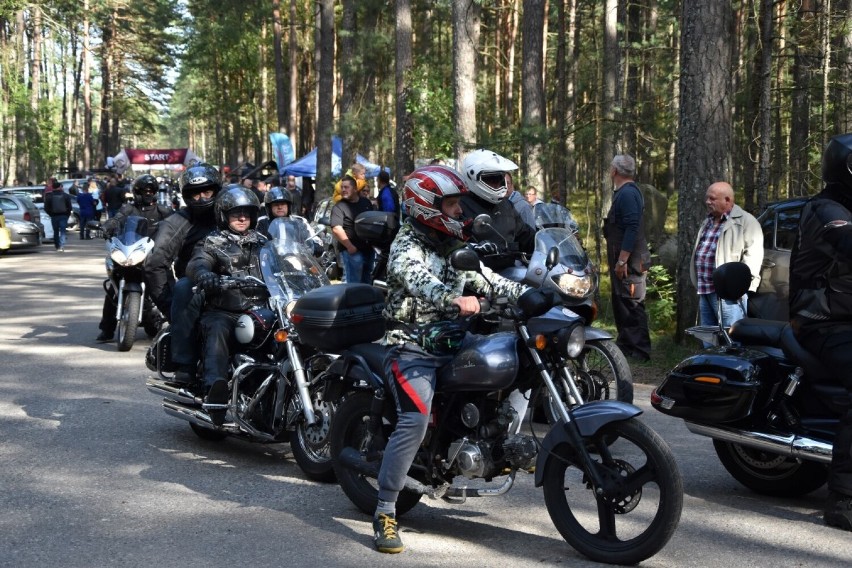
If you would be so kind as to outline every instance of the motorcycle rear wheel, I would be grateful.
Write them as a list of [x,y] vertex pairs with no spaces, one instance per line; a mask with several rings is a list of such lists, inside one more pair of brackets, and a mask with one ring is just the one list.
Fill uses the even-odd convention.
[[[616,488],[610,497],[598,496],[571,445],[561,444],[555,448],[545,467],[543,485],[545,502],[552,521],[565,540],[578,551],[594,561],[615,564],[635,564],[652,556],[664,547],[674,533],[681,515],[683,496],[682,480],[672,452],[660,436],[639,420],[634,418],[607,424],[586,440],[587,447],[598,464],[598,472]],[[610,447],[607,440],[618,438]]]
[[714,448],[725,469],[739,482],[756,493],[767,495],[785,497],[794,497],[804,495],[817,489],[826,483],[828,476],[828,468],[825,464],[809,461],[801,461],[791,457],[747,447],[737,444],[713,439]]
[[142,301],[140,292],[128,292],[124,297],[122,311],[117,328],[117,343],[118,351],[129,351],[132,347],[135,341]]
[[[599,340],[587,343],[579,358],[565,362],[571,366],[577,378],[578,385],[585,402],[592,400],[615,400],[633,404],[633,379],[630,367],[625,357],[613,340]],[[542,405],[548,424],[554,424],[560,415],[559,411],[555,406],[552,398],[548,392]],[[554,377],[559,388],[563,392],[562,400],[569,407],[567,394],[562,387],[559,377]]]
[[329,434],[333,418],[335,414],[335,405],[323,400],[322,395],[322,385],[312,390],[311,395],[314,412],[318,421],[313,425],[308,427],[303,418],[297,421],[294,429],[289,432],[290,445],[296,462],[305,474],[312,480],[324,482],[334,482],[336,478],[332,462],[329,441]]
[[[373,398],[371,392],[356,392],[346,397],[337,407],[329,436],[333,463],[338,482],[345,494],[360,510],[369,515],[373,515],[377,506],[378,498],[378,484],[376,479],[369,478],[351,469],[341,466],[337,458],[345,447],[351,447],[363,452],[368,442],[367,422]],[[403,490],[398,497],[396,505],[396,513],[399,517],[412,509],[420,500],[423,495]],[[393,427],[385,425],[388,437]]]

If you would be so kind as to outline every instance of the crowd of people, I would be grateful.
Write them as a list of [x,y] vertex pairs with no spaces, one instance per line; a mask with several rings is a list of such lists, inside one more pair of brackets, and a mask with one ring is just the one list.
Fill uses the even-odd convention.
[[[369,188],[363,166],[354,163],[335,186],[329,226],[341,255],[344,283],[371,282],[374,248],[355,234],[355,219],[364,211],[379,210],[404,221],[390,248],[387,270],[386,345],[393,346],[384,366],[400,420],[389,440],[379,474],[379,501],[374,517],[374,543],[379,552],[403,551],[394,504],[427,426],[437,371],[447,357],[427,352],[409,336],[411,327],[447,319],[452,310],[464,316],[479,312],[475,291],[488,286],[514,300],[533,291],[524,285],[501,278],[496,273],[512,264],[519,253],[532,253],[535,239],[534,207],[542,196],[534,186],[515,192],[513,177],[519,166],[495,152],[481,148],[466,155],[458,170],[439,163],[419,168],[407,176],[400,196],[385,171],[378,174],[375,196]],[[185,170],[178,185],[185,205],[176,212],[156,204],[157,181],[150,176],[137,177],[132,186],[133,202],[129,204],[108,186],[102,198],[109,218],[102,227],[108,235],[129,214],[149,219],[155,248],[146,265],[149,293],[170,324],[176,383],[198,384],[215,423],[222,423],[227,402],[227,354],[237,317],[257,298],[257,289],[222,289],[222,276],[255,274],[259,249],[267,239],[270,220],[286,216],[304,228],[304,240],[319,254],[323,245],[309,229],[295,177],[243,180],[233,176],[223,188],[218,170],[202,163]],[[839,268],[833,259],[850,253],[852,176],[847,167],[839,177],[824,170],[826,189],[805,212],[802,222],[814,227],[794,250],[791,293],[796,295],[793,316],[803,322],[800,328],[805,346],[845,369],[850,319],[837,299],[838,290],[848,290],[849,269]],[[652,262],[643,224],[645,203],[642,189],[636,181],[636,160],[622,153],[611,160],[612,203],[604,223],[611,288],[611,304],[621,350],[633,361],[649,361],[653,353],[645,304],[647,272]],[[763,234],[755,218],[735,204],[733,186],[721,180],[707,186],[705,197],[707,215],[698,232],[690,262],[690,276],[699,300],[699,323],[728,327],[746,315],[748,296],[718,305],[712,279],[714,268],[731,261],[744,262],[752,272],[751,292],[757,289],[763,255]],[[852,531],[852,465],[852,413],[846,417],[836,443],[830,486],[833,498],[825,517],[829,523]],[[471,220],[482,213],[489,215],[497,236],[471,244],[484,261],[482,274],[454,269],[448,262],[449,253],[471,240]],[[56,184],[45,208],[56,222],[56,248],[63,251],[65,240],[62,217],[70,211],[70,201]],[[112,339],[115,325],[114,299],[106,297],[98,342]],[[820,250],[825,260],[801,273],[803,251]],[[852,134],[828,148],[852,157]],[[96,217],[94,199],[78,200],[87,218]],[[813,291],[813,272],[826,273],[826,284]],[[819,299],[832,289],[832,309]],[[199,300],[192,288],[203,290],[206,301]],[[198,360],[204,360],[199,378]]]

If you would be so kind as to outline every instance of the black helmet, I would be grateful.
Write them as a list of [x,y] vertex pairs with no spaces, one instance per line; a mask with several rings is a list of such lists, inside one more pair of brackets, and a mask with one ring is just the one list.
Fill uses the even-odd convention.
[[220,192],[216,199],[214,208],[216,221],[219,228],[225,230],[229,229],[229,223],[228,216],[231,211],[235,209],[247,209],[251,218],[250,229],[256,228],[260,206],[259,201],[252,191],[236,184],[232,184]]
[[267,191],[264,196],[264,204],[266,209],[267,215],[271,221],[274,217],[271,208],[272,205],[276,203],[288,203],[288,211],[287,216],[289,216],[291,212],[293,200],[291,192],[285,188],[276,186]]
[[832,137],[827,146],[823,154],[822,167],[822,179],[827,184],[838,184],[842,185],[844,189],[852,191],[852,133],[848,133]]
[[159,184],[154,176],[146,174],[136,178],[132,187],[132,191],[136,205],[141,206],[150,206],[157,202],[157,194],[159,190]]
[[[202,163],[187,168],[179,178],[179,185],[181,194],[187,206],[194,209],[198,209],[212,207],[216,196],[221,189],[220,175],[217,169],[207,164]],[[213,190],[213,196],[209,199],[202,199],[195,201],[191,197],[205,190]]]

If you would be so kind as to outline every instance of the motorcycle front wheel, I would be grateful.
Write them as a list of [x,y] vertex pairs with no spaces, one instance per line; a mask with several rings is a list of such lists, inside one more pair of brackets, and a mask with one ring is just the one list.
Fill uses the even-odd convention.
[[124,295],[121,316],[118,323],[117,334],[117,345],[119,351],[129,351],[132,347],[135,341],[142,301],[140,292],[129,292]]
[[313,408],[317,420],[315,424],[308,426],[303,418],[297,421],[294,429],[289,432],[290,445],[296,462],[307,476],[315,481],[332,482],[336,479],[331,457],[329,442],[329,433],[336,406],[322,399],[322,389],[319,385],[313,389],[311,393]]
[[[337,407],[329,436],[330,440],[331,453],[338,482],[345,494],[360,510],[369,515],[373,515],[376,509],[378,498],[378,481],[341,465],[337,458],[345,447],[352,447],[362,453],[366,451],[370,440],[367,424],[373,397],[371,392],[356,392],[346,397]],[[412,509],[420,500],[422,495],[403,490],[398,497],[396,505],[396,513],[399,517]],[[392,426],[385,424],[386,439],[392,431]]]
[[[633,404],[633,381],[631,369],[625,357],[613,340],[600,340],[587,343],[578,359],[566,361],[576,377],[578,387],[585,402],[596,400],[615,400]],[[543,402],[543,408],[548,424],[554,424],[561,415],[549,392]],[[557,387],[562,394],[563,403],[570,407],[569,397],[560,376],[554,377]]]
[[544,496],[547,509],[555,526],[570,545],[594,561],[615,564],[635,564],[653,556],[669,541],[677,526],[681,515],[683,496],[682,480],[672,452],[660,436],[639,420],[633,419],[608,423],[584,441],[595,462],[598,474],[603,477],[609,489],[600,495],[570,444],[557,445],[546,464],[543,479]]
[[828,470],[826,465],[815,462],[798,460],[794,458],[743,446],[739,444],[717,440],[713,440],[715,451],[726,470],[739,482],[754,492],[766,495],[785,497],[794,497],[804,495],[817,489],[827,482]]

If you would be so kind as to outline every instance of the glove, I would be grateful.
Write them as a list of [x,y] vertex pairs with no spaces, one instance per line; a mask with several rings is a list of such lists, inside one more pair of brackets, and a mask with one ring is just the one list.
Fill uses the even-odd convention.
[[475,252],[481,256],[497,255],[499,253],[499,249],[495,243],[488,241],[473,244],[472,247]]
[[541,315],[547,312],[554,304],[554,295],[546,291],[535,289],[527,289],[519,298],[517,304],[519,308],[523,311],[526,316],[533,317]]
[[219,292],[221,288],[221,282],[220,278],[217,274],[210,272],[205,272],[198,277],[196,282],[199,288],[208,294],[215,294]]

